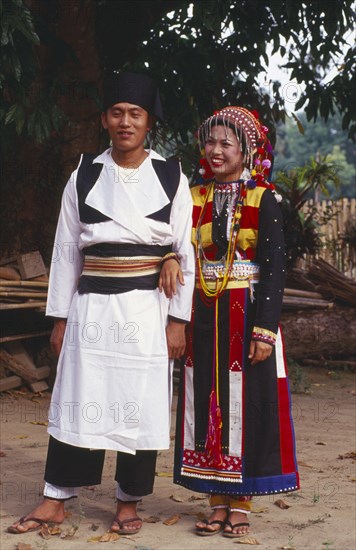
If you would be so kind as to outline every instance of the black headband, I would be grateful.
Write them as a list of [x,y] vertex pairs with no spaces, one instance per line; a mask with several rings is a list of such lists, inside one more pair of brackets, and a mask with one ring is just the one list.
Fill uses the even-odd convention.
[[149,76],[145,75],[126,72],[121,72],[117,73],[113,73],[107,77],[104,83],[103,106],[104,112],[113,105],[119,103],[125,102],[140,106],[150,114],[163,121],[163,114],[158,87],[154,81]]

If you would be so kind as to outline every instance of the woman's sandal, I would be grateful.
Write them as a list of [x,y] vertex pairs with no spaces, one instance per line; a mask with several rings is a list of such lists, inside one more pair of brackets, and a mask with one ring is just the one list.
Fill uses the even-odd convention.
[[241,522],[233,524],[228,520],[225,523],[225,525],[231,527],[231,531],[224,531],[223,534],[224,537],[233,538],[237,538],[245,536],[249,533],[248,532],[244,533],[234,533],[233,530],[239,527],[244,527],[242,526],[250,527],[250,524],[247,522]]
[[[114,525],[115,523],[119,526],[118,530],[114,529],[113,530],[111,526],[111,531],[115,533],[128,535],[132,535],[138,533],[142,527],[142,522],[142,518],[136,516],[136,517],[120,520],[119,518],[115,518],[113,522]],[[135,521],[137,521],[141,522],[141,524],[139,528],[133,529],[128,529],[124,527],[126,523],[127,524]]]
[[[196,534],[200,536],[212,536],[217,534],[223,530],[227,522],[219,520],[214,520],[210,522],[206,519],[202,520],[202,521],[206,526],[207,527],[196,527]],[[215,524],[219,525],[219,529],[215,529],[213,530],[208,528],[207,526],[214,525]]]
[[[50,522],[34,517],[29,517],[23,516],[18,520],[18,524],[16,527],[12,526],[9,526],[6,531],[12,534],[25,534],[31,532],[33,532],[38,530],[43,526]],[[26,531],[18,530],[18,527],[23,525],[27,522],[31,522],[30,521],[38,523],[38,525],[37,526],[28,528]]]

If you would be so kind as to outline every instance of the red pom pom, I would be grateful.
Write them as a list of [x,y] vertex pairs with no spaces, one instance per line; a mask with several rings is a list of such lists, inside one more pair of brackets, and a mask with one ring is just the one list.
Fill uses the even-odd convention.
[[252,110],[251,112],[256,119],[259,119],[259,114],[256,110]]
[[200,189],[200,193],[201,195],[205,195],[206,193],[206,188],[202,186]]
[[205,181],[206,180],[213,178],[214,175],[206,158],[202,158],[199,160],[199,164],[200,164],[203,169],[204,167],[205,172],[203,176]]
[[265,149],[261,147],[257,148],[257,150],[258,154],[263,155],[265,153]]

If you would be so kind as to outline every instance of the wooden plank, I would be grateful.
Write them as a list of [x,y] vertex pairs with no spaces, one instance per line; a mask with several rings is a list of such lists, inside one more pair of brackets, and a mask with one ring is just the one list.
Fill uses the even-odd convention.
[[46,330],[48,331],[42,331],[34,333],[24,333],[15,335],[11,335],[2,337],[0,337],[0,343],[9,342],[19,340],[29,339],[31,338],[50,335],[51,334],[51,330]]
[[31,384],[29,384],[30,389],[35,393],[44,391],[48,389],[49,389],[49,387],[47,383],[43,381],[39,381]]
[[36,251],[25,254],[21,254],[18,258],[18,266],[22,279],[30,279],[37,276],[47,274],[47,270],[45,266],[41,255],[39,251]]
[[7,342],[5,345],[7,349],[0,349],[0,359],[9,369],[29,382],[33,382],[38,380],[38,374],[36,366],[22,344],[18,341],[14,342]]
[[23,384],[23,380],[18,376],[10,376],[0,379],[0,392],[6,391],[20,386]]
[[16,262],[17,260],[17,256],[11,256],[5,259],[1,259],[0,262],[0,266],[6,265],[10,263]]
[[48,377],[51,373],[51,368],[47,366],[42,366],[44,367],[39,367],[37,368],[38,380],[42,380]]

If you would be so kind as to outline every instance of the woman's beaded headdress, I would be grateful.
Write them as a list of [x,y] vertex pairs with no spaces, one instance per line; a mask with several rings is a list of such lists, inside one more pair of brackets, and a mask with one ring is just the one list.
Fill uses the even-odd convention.
[[[203,122],[198,130],[198,136],[199,146],[204,158],[206,140],[210,137],[213,126],[222,125],[226,128],[232,128],[240,145],[244,160],[245,167],[259,174],[264,178],[268,177],[272,163],[273,155],[272,148],[267,137],[268,128],[262,125],[259,119],[257,112],[246,109],[242,107],[232,106],[227,106],[222,109],[217,111]],[[205,162],[200,162],[204,166]]]

